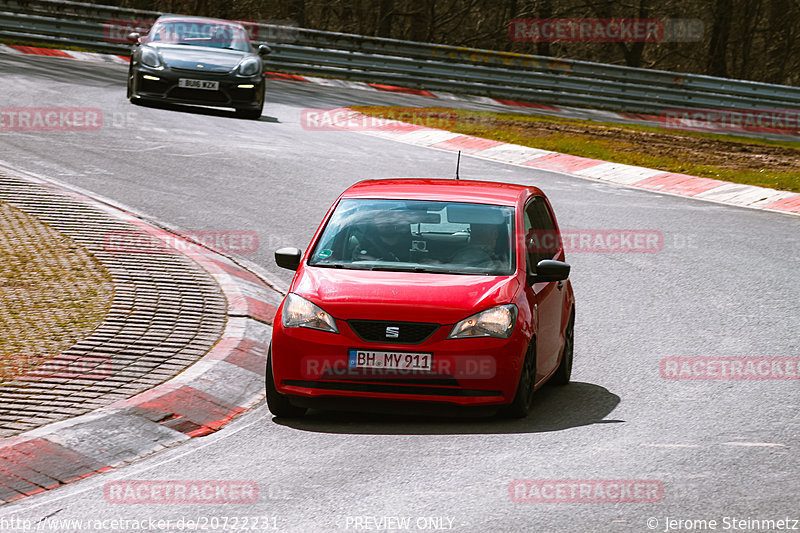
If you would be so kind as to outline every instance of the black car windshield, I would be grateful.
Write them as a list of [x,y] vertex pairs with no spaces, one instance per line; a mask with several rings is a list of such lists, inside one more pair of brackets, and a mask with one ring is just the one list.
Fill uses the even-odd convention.
[[372,199],[342,199],[337,206],[310,256],[309,265],[336,268],[483,275],[510,275],[514,270],[514,207],[457,202]]
[[248,35],[241,26],[221,23],[186,20],[176,20],[172,21],[156,22],[147,37],[147,42],[154,43],[162,43],[209,47],[236,50],[249,53],[250,49]]

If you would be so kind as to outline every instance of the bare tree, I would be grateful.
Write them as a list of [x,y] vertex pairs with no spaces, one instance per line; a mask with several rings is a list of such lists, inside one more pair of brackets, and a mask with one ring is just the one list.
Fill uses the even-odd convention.
[[[592,61],[767,81],[774,83],[800,83],[800,0],[629,0],[231,0],[223,3],[206,0],[88,0],[100,4],[114,4],[124,7],[249,20],[291,20],[300,27],[378,36]],[[607,43],[562,41],[544,42],[516,42],[508,36],[509,22],[516,18],[597,18],[696,19],[702,21],[706,29],[701,42],[623,42]]]
[[727,51],[729,42],[733,7],[733,0],[716,0],[712,30],[712,34],[708,57],[706,73],[710,75],[726,77],[728,75],[727,58]]

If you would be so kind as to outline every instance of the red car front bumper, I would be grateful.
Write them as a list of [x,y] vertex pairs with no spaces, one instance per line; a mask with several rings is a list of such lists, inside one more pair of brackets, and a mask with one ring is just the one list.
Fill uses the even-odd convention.
[[[498,406],[513,401],[519,380],[521,365],[530,340],[516,327],[510,338],[446,339],[453,325],[442,325],[426,340],[418,344],[394,344],[367,342],[361,339],[344,320],[336,320],[339,334],[304,328],[284,328],[278,319],[274,327],[271,351],[273,373],[277,391],[289,397],[293,403],[304,406],[324,406],[327,398],[335,405],[337,399],[361,400],[366,408],[372,399],[389,402],[436,403],[463,406]],[[430,371],[351,368],[348,364],[350,350],[361,350],[423,354],[432,354],[432,367]]]

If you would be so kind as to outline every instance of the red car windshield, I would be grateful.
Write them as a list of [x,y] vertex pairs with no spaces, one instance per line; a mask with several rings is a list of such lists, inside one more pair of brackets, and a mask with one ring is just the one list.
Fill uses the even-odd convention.
[[209,47],[236,50],[244,52],[250,52],[249,39],[244,29],[239,26],[228,24],[186,20],[174,20],[176,21],[157,22],[153,27],[147,37],[147,42],[154,43],[165,43]]
[[310,256],[308,264],[312,266],[357,269],[483,275],[511,275],[514,271],[514,207],[457,202],[371,199],[343,199],[337,206]]

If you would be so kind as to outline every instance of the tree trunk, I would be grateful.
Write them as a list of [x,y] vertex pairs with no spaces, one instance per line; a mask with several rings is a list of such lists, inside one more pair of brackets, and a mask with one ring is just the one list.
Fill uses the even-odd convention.
[[714,76],[728,77],[727,58],[727,50],[729,42],[733,8],[733,0],[716,0],[714,12],[714,16],[707,69],[707,74]]
[[765,75],[765,81],[772,83],[786,83],[788,64],[791,55],[794,36],[793,27],[797,18],[797,8],[792,6],[790,0],[771,0],[768,21],[768,27],[774,31],[772,38],[768,40],[766,53],[767,57],[767,65]]
[[288,0],[288,8],[287,13],[289,18],[299,27],[304,27],[306,23],[305,8],[305,0]]
[[379,12],[377,24],[377,36],[384,37],[392,37],[392,25],[395,6],[394,5],[394,0],[380,0],[379,8]]
[[[545,19],[553,18],[553,7],[552,0],[541,0],[538,2],[539,6],[537,13],[538,18]],[[538,42],[536,48],[536,54],[542,56],[552,56],[550,42]]]

